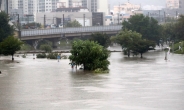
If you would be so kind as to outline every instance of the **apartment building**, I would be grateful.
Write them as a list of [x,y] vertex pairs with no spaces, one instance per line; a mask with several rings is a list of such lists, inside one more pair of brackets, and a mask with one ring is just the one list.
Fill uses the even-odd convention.
[[9,10],[16,9],[20,9],[22,10],[24,14],[33,14],[37,12],[54,12],[57,8],[57,3],[61,2],[59,1],[64,1],[62,0],[8,0],[9,2]]
[[136,12],[139,13],[137,12],[141,10],[141,5],[131,4],[133,3],[128,2],[126,3],[124,3],[117,6],[114,6],[114,8],[113,13],[116,14],[121,13],[125,13],[123,14],[127,13],[131,15],[134,15]]
[[37,4],[38,12],[55,12],[55,11],[57,8],[57,3],[60,3],[58,2],[62,0],[39,0],[37,1],[38,3]]
[[83,7],[88,8],[90,12],[105,12],[103,13],[108,14],[109,8],[108,4],[108,0],[68,0],[69,4],[69,7]]
[[179,8],[183,10],[184,10],[184,0],[179,0]]
[[180,2],[182,1],[178,0],[166,0],[166,8],[173,9],[178,9],[180,6]]
[[5,6],[6,8],[5,4],[5,1],[4,0],[0,0],[0,11],[3,10],[1,11],[5,11]]

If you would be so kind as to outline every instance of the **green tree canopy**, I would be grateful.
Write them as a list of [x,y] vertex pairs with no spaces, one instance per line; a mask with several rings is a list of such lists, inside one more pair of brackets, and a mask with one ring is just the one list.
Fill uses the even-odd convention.
[[1,13],[0,11],[0,42],[4,41],[2,40],[8,37],[9,36],[13,35],[14,31],[13,26],[10,26],[9,23],[9,17],[6,13],[2,11]]
[[10,36],[6,38],[3,40],[4,41],[0,43],[0,49],[2,53],[2,54],[7,55],[11,55],[12,56],[12,60],[14,60],[13,55],[14,57],[15,52],[21,49],[21,45],[24,43],[22,42],[18,39],[12,36]]
[[180,15],[180,16],[176,24],[176,34],[178,39],[180,40],[184,40],[184,15]]
[[43,45],[48,45],[52,47],[53,43],[51,41],[43,39],[44,40],[40,40],[38,44],[38,48],[42,47],[40,46]]
[[50,45],[46,44],[42,44],[41,46],[40,44],[40,49],[43,50],[48,53],[52,52],[52,47]]
[[78,21],[74,20],[75,21],[71,21],[66,24],[66,27],[81,27],[82,26]]
[[41,28],[41,24],[39,23],[33,22],[35,23],[31,23],[25,24],[22,26],[22,29],[30,29]]
[[170,41],[174,41],[176,38],[176,31],[175,33],[176,29],[176,23],[166,23],[161,25],[162,27],[162,39],[166,40],[165,41],[169,40]]
[[74,62],[78,65],[82,65],[84,66],[84,70],[94,70],[99,68],[105,70],[109,69],[108,68],[109,63],[110,64],[108,60],[107,59],[109,56],[109,54],[107,50],[103,48],[104,47],[100,45],[96,42],[87,40],[86,41],[78,40],[73,42],[72,47],[71,53],[72,55],[68,58],[73,62]]
[[145,16],[141,14],[136,14],[138,15],[134,15],[127,21],[125,21],[121,24],[123,25],[123,29],[126,29],[130,30],[135,31],[141,34],[143,39],[145,39],[155,41],[158,45],[159,43],[160,37],[161,31],[160,33],[161,27],[158,23],[158,21],[153,18],[151,18],[147,16]]
[[133,42],[133,46],[131,48],[134,54],[135,53],[140,53],[141,54],[141,58],[143,58],[142,54],[143,56],[143,52],[144,53],[148,51],[149,50],[154,50],[155,46],[155,42],[146,40],[138,40],[137,42]]
[[90,40],[97,42],[102,46],[107,47],[110,45],[110,38],[107,34],[99,33],[94,33],[96,34],[92,34]]
[[120,44],[122,47],[122,49],[126,50],[128,57],[130,56],[130,52],[132,48],[133,44],[133,42],[137,42],[137,41],[141,40],[142,35],[134,31],[128,30],[126,30],[122,31],[124,30],[120,31],[116,36],[111,37],[111,40],[116,43]]
[[112,41],[117,43],[121,45],[123,50],[124,50],[125,54],[126,52],[129,58],[130,54],[130,52],[135,53],[133,54],[138,53],[140,53],[141,54],[141,58],[142,58],[142,54],[146,52],[149,50],[150,50],[154,49],[155,45],[155,42],[147,40],[142,39],[142,35],[134,31],[128,30],[130,31],[126,30],[122,31],[124,30],[120,31],[122,32],[118,32],[120,33],[116,35],[118,36],[111,37],[111,39]]

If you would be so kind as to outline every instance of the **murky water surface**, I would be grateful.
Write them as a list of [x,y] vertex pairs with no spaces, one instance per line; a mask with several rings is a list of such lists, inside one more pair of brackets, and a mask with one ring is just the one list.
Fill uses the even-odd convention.
[[109,67],[111,73],[105,74],[96,74],[88,72],[84,72],[79,70],[72,70],[69,64],[69,60],[62,60],[58,63],[57,60],[37,59],[33,60],[33,56],[29,54],[26,59],[19,57],[15,57],[16,63],[11,63],[5,59],[10,59],[10,57],[0,57],[0,70],[3,72],[0,75],[0,110],[184,110],[184,55],[169,54],[169,61],[164,61],[164,52],[150,52],[144,55],[143,60],[138,57],[128,58],[121,53],[112,53],[109,59],[111,63]]

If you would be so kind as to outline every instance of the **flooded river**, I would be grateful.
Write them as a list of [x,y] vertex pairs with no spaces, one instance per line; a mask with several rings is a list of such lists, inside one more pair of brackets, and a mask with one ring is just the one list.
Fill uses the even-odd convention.
[[61,60],[58,63],[57,60],[37,59],[33,60],[33,55],[28,55],[26,59],[19,57],[15,57],[15,63],[11,63],[6,59],[11,59],[11,57],[0,57],[0,70],[3,72],[0,75],[0,110],[184,110],[184,55],[168,54],[169,60],[167,61],[164,60],[164,52],[151,52],[144,54],[143,60],[138,57],[127,58],[123,53],[117,52],[111,53],[109,60],[112,64],[109,66],[110,72],[106,74],[96,74],[88,72],[84,72],[79,70],[72,70],[69,64],[69,60]]

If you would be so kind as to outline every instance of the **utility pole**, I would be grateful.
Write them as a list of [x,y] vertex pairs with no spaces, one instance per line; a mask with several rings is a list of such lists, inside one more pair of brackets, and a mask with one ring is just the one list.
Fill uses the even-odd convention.
[[161,21],[160,14],[160,9],[159,12],[159,21]]
[[119,2],[118,14],[118,24],[119,26],[119,22],[120,16],[119,18],[120,12],[120,4]]
[[21,30],[20,32],[21,27],[20,23],[19,14],[17,14],[18,18],[17,22],[18,32],[18,36],[20,40],[21,38]]
[[84,26],[85,28],[85,14],[83,14]]
[[63,15],[63,29],[65,26],[64,14]]
[[9,4],[8,6],[8,0],[6,0],[6,10],[8,15],[8,8]]
[[166,24],[166,19],[165,16],[166,18],[165,12],[164,10],[164,20]]
[[178,12],[176,10],[176,20],[178,17]]
[[27,16],[28,18],[27,17],[28,20],[28,25],[29,23],[29,15]]
[[46,25],[46,15],[44,15],[44,29]]
[[1,10],[2,1],[3,0],[0,0],[0,8]]

